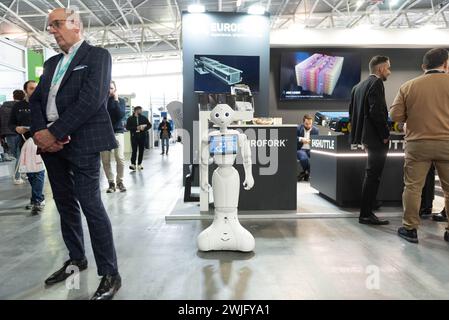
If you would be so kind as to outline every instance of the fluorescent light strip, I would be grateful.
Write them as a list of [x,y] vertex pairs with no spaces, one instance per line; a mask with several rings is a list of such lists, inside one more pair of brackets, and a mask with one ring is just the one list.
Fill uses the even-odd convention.
[[[351,158],[361,158],[366,157],[369,155],[366,153],[335,153],[317,150],[311,150],[311,152],[318,154],[320,154],[334,157]],[[387,157],[404,157],[405,155],[405,153],[389,153],[388,152]]]
[[255,4],[248,8],[248,14],[259,15],[263,15],[265,12],[265,8],[263,6],[256,4]]
[[188,12],[191,13],[201,13],[205,12],[205,6],[199,3],[195,3],[197,4],[192,4],[188,6]]

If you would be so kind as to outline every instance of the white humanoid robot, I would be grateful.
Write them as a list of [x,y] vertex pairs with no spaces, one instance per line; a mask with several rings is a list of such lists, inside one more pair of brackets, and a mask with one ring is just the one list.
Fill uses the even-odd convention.
[[[239,174],[233,165],[240,150],[243,160],[245,178],[243,185],[245,190],[250,190],[254,185],[254,180],[252,174],[251,149],[246,135],[234,130],[230,130],[226,127],[236,120],[234,111],[228,104],[219,104],[210,112],[210,121],[219,126],[220,130],[212,131],[203,137],[202,143],[201,165],[203,169],[214,162],[219,167],[213,172],[212,183],[215,211],[213,223],[198,236],[197,242],[199,251],[224,250],[250,252],[254,250],[255,244],[254,238],[250,232],[242,227],[238,219],[238,204],[240,188],[240,179]],[[204,178],[201,182],[201,188],[206,192],[210,186]]]

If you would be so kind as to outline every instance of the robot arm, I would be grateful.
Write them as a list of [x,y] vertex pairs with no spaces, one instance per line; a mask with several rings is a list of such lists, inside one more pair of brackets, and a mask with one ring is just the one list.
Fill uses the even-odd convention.
[[207,192],[209,188],[208,179],[208,165],[211,165],[213,162],[213,158],[210,157],[209,150],[209,142],[208,137],[206,134],[201,141],[202,146],[201,150],[202,150],[200,159],[200,173],[203,173],[200,177],[201,185],[202,190]]
[[249,142],[246,135],[244,134],[239,134],[239,140],[240,148],[243,160],[243,164],[245,173],[245,179],[243,183],[244,189],[246,190],[250,190],[254,185],[254,179],[252,173],[252,168],[251,151]]

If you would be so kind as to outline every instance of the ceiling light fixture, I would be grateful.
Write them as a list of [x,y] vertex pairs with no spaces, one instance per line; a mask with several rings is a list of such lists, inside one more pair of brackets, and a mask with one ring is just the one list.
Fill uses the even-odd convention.
[[248,14],[259,15],[263,15],[265,12],[265,8],[263,6],[257,4],[250,6],[248,9]]
[[389,6],[392,7],[398,4],[398,0],[389,0]]
[[201,13],[205,12],[205,6],[199,3],[195,3],[197,4],[192,4],[188,6],[188,12],[191,13]]
[[419,28],[422,30],[433,30],[438,29],[438,25],[432,23],[428,23],[423,25]]

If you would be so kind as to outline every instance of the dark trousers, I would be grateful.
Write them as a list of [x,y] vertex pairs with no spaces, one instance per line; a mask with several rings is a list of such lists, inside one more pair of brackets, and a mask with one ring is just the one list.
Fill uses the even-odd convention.
[[114,275],[118,272],[116,254],[113,239],[111,224],[101,199],[99,180],[100,176],[100,153],[74,155],[70,150],[70,146],[66,146],[62,151],[55,153],[43,153],[42,157],[45,163],[55,202],[60,215],[62,235],[71,259],[80,260],[85,257],[85,251],[81,215],[81,208],[86,218],[99,276]]
[[166,153],[168,154],[169,148],[169,138],[167,137],[162,137],[161,139],[162,153],[164,153],[165,151],[165,147],[166,149]]
[[435,169],[434,165],[432,165],[426,177],[425,184],[422,190],[421,201],[421,209],[432,209],[433,205],[435,186]]
[[33,204],[39,204],[45,200],[43,193],[44,184],[45,176],[45,172],[43,169],[43,171],[35,173],[27,173],[28,180],[31,186],[32,191],[31,202]]
[[301,149],[297,151],[297,157],[300,162],[302,167],[304,171],[310,172],[310,160],[309,162],[310,156],[310,150],[306,149]]
[[[16,158],[15,165],[16,170],[17,168],[21,152],[21,144],[22,138],[21,136],[17,134],[18,135],[10,135],[6,136],[6,142],[8,146],[8,154]],[[17,169],[14,176],[16,180],[20,179],[21,175],[18,171]]]
[[138,150],[138,163],[137,163],[139,166],[142,162],[144,153],[145,145],[145,141],[146,137],[145,134],[136,134],[132,136],[131,137],[132,153],[131,160],[131,164],[136,165],[137,152]]
[[365,146],[365,149],[368,154],[364,179],[362,189],[361,204],[360,217],[365,217],[369,216],[372,212],[376,199],[380,182],[388,151],[388,144],[384,145],[386,146],[381,146],[373,148],[371,147]]

